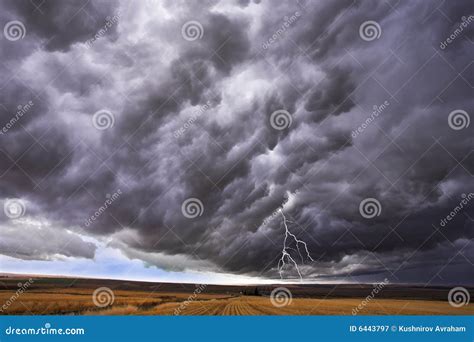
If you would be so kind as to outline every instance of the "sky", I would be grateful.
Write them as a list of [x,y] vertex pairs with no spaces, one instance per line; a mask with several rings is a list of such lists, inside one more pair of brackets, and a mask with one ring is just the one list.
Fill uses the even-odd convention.
[[343,283],[389,281],[393,283],[442,284],[474,284],[474,180],[473,126],[470,122],[474,101],[474,8],[471,0],[375,1],[164,0],[122,1],[0,0],[0,162],[0,272],[205,283],[338,282]]

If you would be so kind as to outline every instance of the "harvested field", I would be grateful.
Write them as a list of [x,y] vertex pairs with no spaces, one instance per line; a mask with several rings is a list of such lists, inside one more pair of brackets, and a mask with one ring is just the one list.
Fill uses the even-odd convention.
[[[372,299],[363,303],[372,286],[366,285],[323,285],[287,285],[293,297],[281,306],[274,305],[269,295],[273,286],[258,286],[250,287],[206,285],[198,287],[192,284],[180,284],[129,282],[110,280],[53,278],[44,278],[33,279],[33,283],[23,292],[18,294],[18,283],[25,283],[26,279],[14,278],[3,279],[0,283],[0,303],[4,303],[2,309],[2,314],[69,315],[351,315],[358,306],[357,315],[474,315],[474,305],[470,304],[457,308],[450,305],[445,297],[450,288],[411,288],[391,285]],[[111,290],[113,301],[110,297],[104,306],[98,306],[94,298],[94,290],[104,287]]]

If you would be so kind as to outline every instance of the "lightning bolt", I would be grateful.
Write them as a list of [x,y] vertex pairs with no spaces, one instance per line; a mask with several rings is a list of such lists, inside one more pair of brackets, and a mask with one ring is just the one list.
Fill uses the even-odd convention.
[[[302,281],[302,276],[297,263],[294,258],[290,255],[289,250],[297,251],[303,263],[303,255],[300,249],[300,245],[304,246],[304,250],[306,257],[312,261],[315,261],[310,255],[308,250],[307,245],[304,241],[300,240],[289,230],[287,222],[294,223],[293,221],[287,220],[282,210],[279,210],[283,218],[283,224],[285,228],[285,236],[283,244],[282,255],[278,263],[278,271],[280,275],[281,279],[283,279],[283,267],[288,264],[292,264],[295,268],[300,278],[300,281]],[[296,244],[296,249],[288,246],[294,241]]]

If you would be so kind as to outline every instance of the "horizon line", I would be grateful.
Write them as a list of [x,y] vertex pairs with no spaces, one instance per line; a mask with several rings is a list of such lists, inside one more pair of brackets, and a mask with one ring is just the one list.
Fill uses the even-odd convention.
[[[183,285],[181,284],[191,285],[202,284],[220,286],[262,286],[285,285],[334,285],[338,286],[343,285],[376,285],[382,282],[337,282],[333,283],[309,282],[305,281],[301,282],[285,281],[287,282],[257,283],[234,283],[230,284],[218,283],[209,283],[183,282],[163,281],[143,280],[120,278],[106,278],[90,276],[89,277],[81,276],[64,275],[54,274],[42,274],[20,273],[14,273],[0,272],[0,278],[6,278],[9,276],[12,278],[16,277],[51,278],[58,278],[92,280],[102,280],[119,281],[151,283],[170,284]],[[390,282],[385,285],[388,286],[392,285],[403,286],[420,286],[430,288],[454,286],[452,284],[435,284],[428,286],[426,284],[418,283],[394,283]],[[461,285],[471,288],[474,288],[474,284],[465,284]]]

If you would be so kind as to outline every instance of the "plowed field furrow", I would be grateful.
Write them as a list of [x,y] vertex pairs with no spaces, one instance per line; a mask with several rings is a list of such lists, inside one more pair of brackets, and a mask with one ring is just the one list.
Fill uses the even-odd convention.
[[242,315],[251,315],[260,314],[250,306],[249,303],[246,302],[242,307]]
[[193,305],[191,305],[186,308],[183,310],[181,312],[182,315],[206,315],[209,310],[209,306],[201,305],[200,303],[196,303]]

